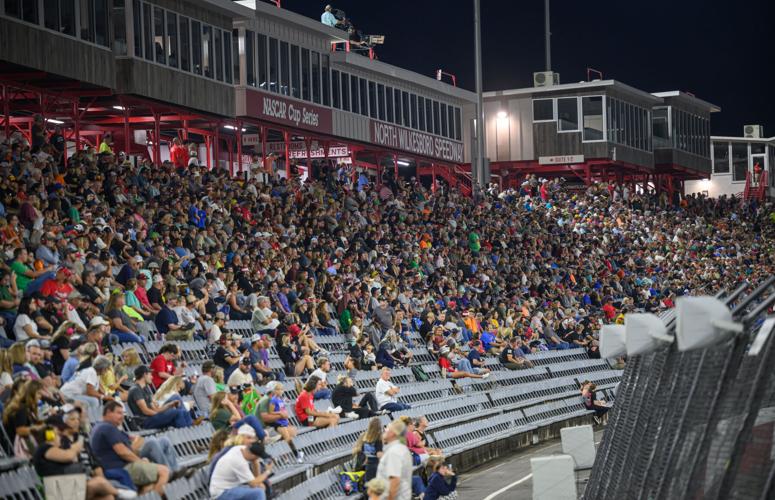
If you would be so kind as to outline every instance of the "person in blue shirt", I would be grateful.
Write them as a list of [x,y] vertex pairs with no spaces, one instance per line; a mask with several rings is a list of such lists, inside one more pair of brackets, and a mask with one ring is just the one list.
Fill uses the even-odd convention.
[[342,23],[334,15],[332,12],[334,10],[330,4],[326,5],[325,9],[321,17],[321,22],[326,25],[332,27],[337,27],[337,25]]
[[457,477],[447,464],[439,463],[434,466],[434,472],[430,477],[423,498],[427,500],[436,500],[439,498],[450,494],[456,490],[457,481]]

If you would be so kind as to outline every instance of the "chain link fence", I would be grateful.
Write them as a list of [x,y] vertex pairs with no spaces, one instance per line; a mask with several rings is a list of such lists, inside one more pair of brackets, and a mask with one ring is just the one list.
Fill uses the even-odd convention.
[[[775,341],[770,337],[756,357],[748,354],[751,342],[761,325],[764,313],[775,296],[762,300],[773,280],[769,281],[737,303],[740,293],[733,294],[727,302],[734,305],[736,320],[745,324],[745,333],[712,348],[679,353],[676,346],[633,358],[628,361],[584,497],[588,499],[620,498],[633,499],[729,499],[771,498],[767,491],[775,491],[775,361]],[[674,314],[671,310],[662,317],[671,330],[674,325]]]

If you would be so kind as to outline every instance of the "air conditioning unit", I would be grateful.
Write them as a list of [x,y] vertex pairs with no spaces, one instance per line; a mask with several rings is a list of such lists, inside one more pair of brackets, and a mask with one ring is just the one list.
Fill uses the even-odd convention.
[[763,126],[759,125],[744,125],[744,138],[764,138]]
[[560,74],[550,71],[543,72],[534,72],[534,87],[539,87],[556,85],[560,85]]

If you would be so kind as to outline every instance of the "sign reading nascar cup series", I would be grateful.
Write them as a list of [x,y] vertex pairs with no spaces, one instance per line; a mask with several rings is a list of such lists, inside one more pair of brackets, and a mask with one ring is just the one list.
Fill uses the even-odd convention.
[[452,162],[462,163],[464,160],[462,143],[433,135],[381,122],[371,121],[371,142],[383,146],[401,150],[418,155],[430,157]]
[[330,109],[261,92],[248,90],[246,94],[246,105],[248,114],[291,127],[327,133],[332,133],[332,113]]

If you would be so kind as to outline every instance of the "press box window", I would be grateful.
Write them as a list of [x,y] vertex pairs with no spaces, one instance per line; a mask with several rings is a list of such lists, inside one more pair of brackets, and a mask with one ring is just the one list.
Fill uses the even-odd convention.
[[584,125],[583,138],[584,141],[602,141],[604,137],[603,110],[603,100],[602,96],[591,96],[589,97],[582,97],[582,109]]
[[557,110],[559,131],[579,131],[579,122],[577,98],[557,98]]
[[554,99],[535,99],[533,102],[533,121],[554,121]]

